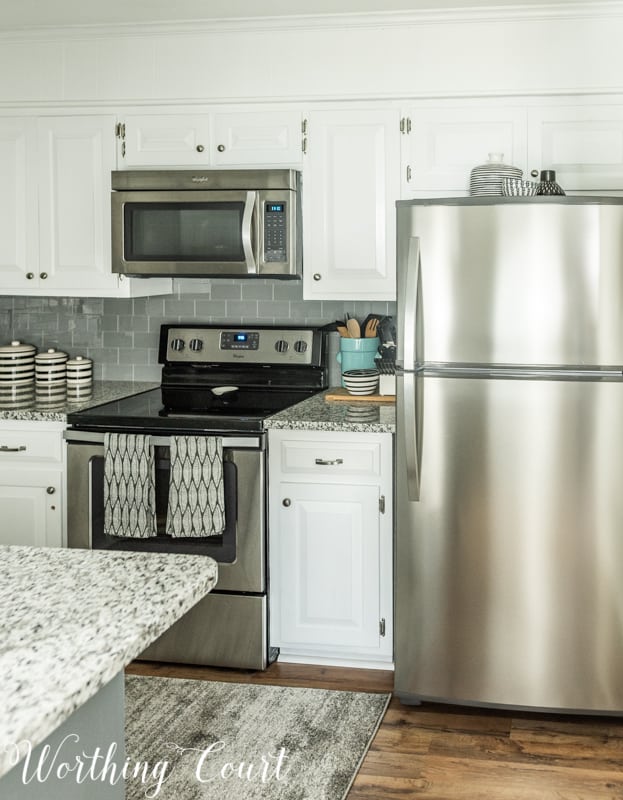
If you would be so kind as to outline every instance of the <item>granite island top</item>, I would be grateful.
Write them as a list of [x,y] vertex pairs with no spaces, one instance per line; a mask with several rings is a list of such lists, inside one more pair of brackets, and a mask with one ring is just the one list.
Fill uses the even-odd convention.
[[213,559],[203,556],[7,546],[0,546],[0,553],[0,777],[13,768],[14,744],[26,739],[35,747],[214,587],[217,579],[217,564]]
[[335,390],[330,390],[320,393],[270,417],[264,421],[264,428],[269,429],[317,430],[347,432],[395,432],[395,421],[396,417],[395,404],[391,403],[368,402],[360,400],[352,401],[330,401],[325,399],[327,394]]
[[34,400],[25,407],[13,407],[8,403],[0,405],[0,420],[21,420],[66,422],[67,414],[103,404],[158,387],[160,384],[156,382],[114,381],[94,381],[91,396],[75,401],[63,401],[57,404],[53,404]]

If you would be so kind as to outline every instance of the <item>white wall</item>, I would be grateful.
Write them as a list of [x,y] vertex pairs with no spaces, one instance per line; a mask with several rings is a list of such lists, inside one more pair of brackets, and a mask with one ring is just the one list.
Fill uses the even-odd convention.
[[623,88],[623,2],[546,5],[524,10],[522,14],[510,10],[370,15],[297,21],[248,22],[191,26],[157,26],[81,29],[0,36],[0,104],[5,106],[54,103],[71,104],[127,104],[162,101],[167,103],[236,101],[392,98],[444,95],[621,92]]

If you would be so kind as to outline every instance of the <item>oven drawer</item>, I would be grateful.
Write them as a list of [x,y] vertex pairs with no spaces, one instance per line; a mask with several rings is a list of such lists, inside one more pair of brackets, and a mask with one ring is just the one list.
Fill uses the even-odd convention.
[[203,598],[139,656],[138,660],[169,662],[228,667],[243,669],[265,669],[268,664],[268,644],[266,596],[222,594],[212,592]]
[[271,452],[271,457],[276,457],[282,474],[332,478],[342,476],[378,479],[381,471],[381,441],[376,439],[373,434],[368,434],[364,437],[358,434],[324,432],[270,431],[270,448],[276,448],[277,452]]

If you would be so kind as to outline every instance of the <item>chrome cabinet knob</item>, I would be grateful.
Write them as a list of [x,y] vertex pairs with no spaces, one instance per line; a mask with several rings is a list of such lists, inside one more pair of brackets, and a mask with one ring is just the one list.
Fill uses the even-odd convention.
[[531,177],[535,178],[539,177],[539,171],[535,169],[533,169],[530,174],[531,176]]
[[314,273],[313,276],[313,280],[315,281],[319,281],[323,278],[322,277],[320,273]]
[[204,148],[205,149],[203,145],[200,144],[196,146],[196,151],[200,153],[204,152]]
[[29,281],[30,280],[34,279],[34,273],[30,272],[29,271],[26,275],[26,277]]
[[291,505],[291,501],[289,498],[285,498],[284,500],[283,498],[282,504],[284,507],[288,507]]
[[55,493],[56,489],[52,486],[48,486],[46,490],[47,494],[51,495]]
[[46,272],[42,272],[41,274],[40,272],[40,278],[44,280],[47,279],[48,275]]
[[221,144],[217,146],[218,153],[219,152],[224,152],[226,148],[225,147],[223,144]]

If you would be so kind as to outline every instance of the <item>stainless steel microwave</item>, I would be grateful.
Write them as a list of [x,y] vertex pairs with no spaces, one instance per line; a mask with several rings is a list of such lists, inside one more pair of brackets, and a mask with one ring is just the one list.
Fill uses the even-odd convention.
[[133,276],[216,277],[300,279],[302,274],[301,177],[299,172],[285,169],[269,170],[204,170],[116,171],[112,173],[112,272]]

